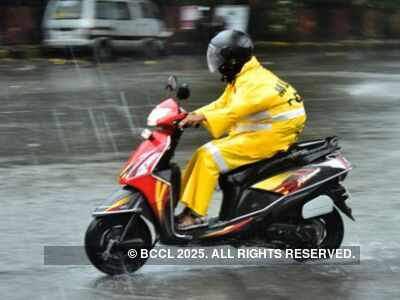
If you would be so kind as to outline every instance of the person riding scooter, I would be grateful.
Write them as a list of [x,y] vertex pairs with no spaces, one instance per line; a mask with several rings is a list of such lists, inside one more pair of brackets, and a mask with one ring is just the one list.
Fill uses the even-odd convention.
[[253,54],[254,47],[251,38],[245,33],[234,30],[225,30],[216,35],[209,44],[207,55],[208,68],[212,73],[219,71],[227,85],[222,96],[215,101],[189,114],[185,119],[180,122],[180,127],[203,125],[215,139],[199,148],[189,162],[183,175],[181,201],[186,207],[177,219],[179,228],[185,230],[207,225],[206,216],[213,192],[218,182],[219,174],[224,173],[244,165],[272,157],[279,152],[288,150],[290,146],[296,142],[305,125],[306,117],[302,99],[293,87],[262,66]]

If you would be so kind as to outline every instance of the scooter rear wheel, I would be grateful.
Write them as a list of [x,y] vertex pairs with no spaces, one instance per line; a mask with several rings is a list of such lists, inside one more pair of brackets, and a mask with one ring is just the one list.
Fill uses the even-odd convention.
[[325,249],[332,249],[330,250],[336,249],[340,247],[344,237],[344,226],[342,218],[338,211],[335,208],[331,213],[317,218],[319,221],[324,223],[325,231],[326,235],[317,247]]
[[[142,241],[140,246],[129,249],[125,248],[121,249],[118,245],[114,247],[107,252],[107,247],[109,247],[111,240],[119,240],[120,237],[131,216],[129,215],[123,215],[119,216],[115,215],[102,218],[97,218],[92,221],[87,230],[85,237],[85,247],[86,253],[91,263],[99,270],[110,275],[116,275],[135,272],[143,266],[147,259],[139,257],[141,249],[152,249],[152,243],[151,234],[147,226],[140,217],[136,217],[132,225],[125,236],[124,240],[138,240]],[[132,257],[132,249],[136,250],[137,256]]]
[[[315,243],[316,244],[311,247],[314,248],[331,250],[335,250],[340,247],[344,237],[344,226],[342,218],[336,208],[331,213],[314,218],[309,220],[311,225],[313,223],[316,225],[321,227],[323,231],[320,236],[319,241]],[[296,261],[303,262],[311,259],[297,258]]]

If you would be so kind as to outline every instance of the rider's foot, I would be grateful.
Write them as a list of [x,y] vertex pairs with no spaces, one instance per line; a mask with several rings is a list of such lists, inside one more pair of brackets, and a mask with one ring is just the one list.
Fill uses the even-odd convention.
[[190,209],[187,207],[185,207],[179,214],[175,216],[175,219],[177,223],[180,223],[185,216],[189,214],[190,214]]
[[183,215],[177,220],[178,222],[178,229],[182,230],[186,230],[193,229],[201,227],[206,226],[208,225],[208,221],[206,217],[199,217],[190,212]]

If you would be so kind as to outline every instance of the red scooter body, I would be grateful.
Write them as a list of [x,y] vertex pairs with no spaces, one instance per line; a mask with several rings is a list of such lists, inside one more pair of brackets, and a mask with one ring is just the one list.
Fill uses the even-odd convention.
[[144,195],[153,211],[153,212],[161,221],[163,217],[163,212],[169,198],[170,190],[170,185],[153,174],[153,172],[159,161],[170,148],[171,144],[171,137],[174,133],[177,127],[177,123],[187,115],[179,106],[175,99],[170,98],[164,101],[155,108],[149,116],[148,122],[157,128],[153,131],[144,131],[143,135],[145,139],[133,153],[121,171],[119,178],[119,183],[124,186],[129,186],[139,191]]

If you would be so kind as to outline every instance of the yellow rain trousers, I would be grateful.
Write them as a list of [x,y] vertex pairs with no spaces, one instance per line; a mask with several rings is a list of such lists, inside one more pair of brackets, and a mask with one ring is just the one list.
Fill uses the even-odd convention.
[[189,162],[183,175],[181,202],[200,216],[205,216],[220,174],[225,173],[241,166],[274,156],[278,151],[286,151],[297,139],[304,127],[306,116],[302,100],[294,88],[260,65],[254,56],[250,61],[245,64],[233,83],[228,84],[222,96],[214,102],[199,109],[194,113],[203,113],[206,119],[203,124],[215,139],[199,148]]

